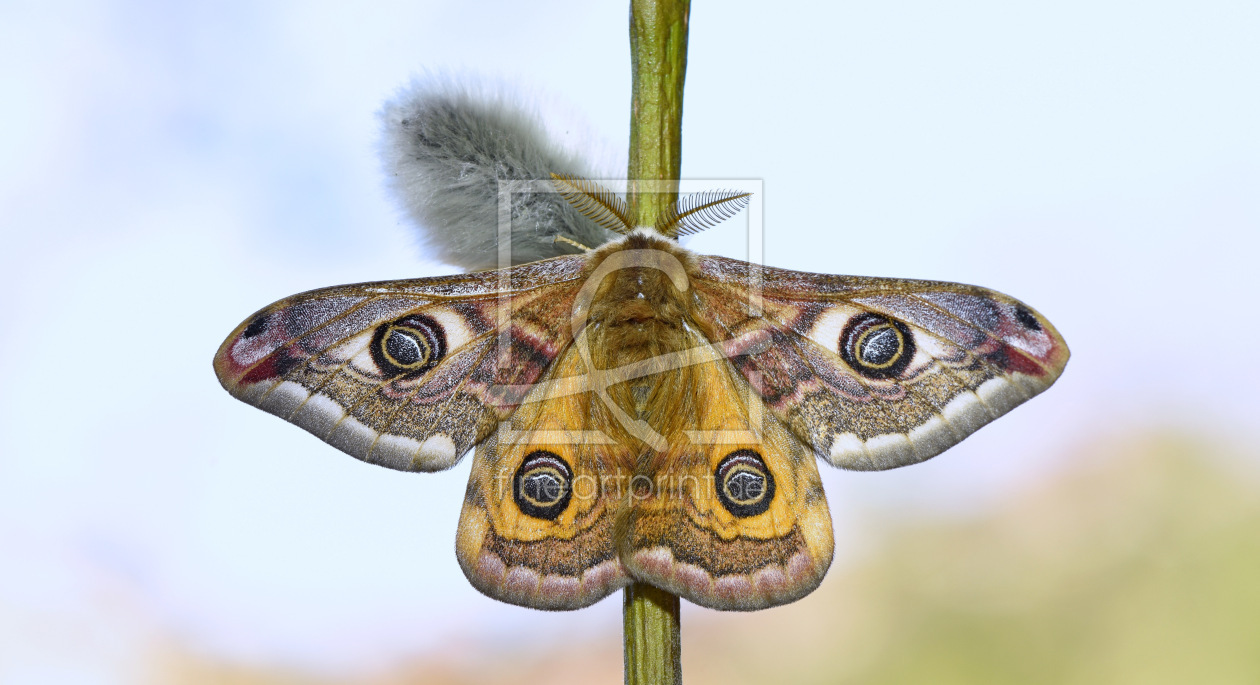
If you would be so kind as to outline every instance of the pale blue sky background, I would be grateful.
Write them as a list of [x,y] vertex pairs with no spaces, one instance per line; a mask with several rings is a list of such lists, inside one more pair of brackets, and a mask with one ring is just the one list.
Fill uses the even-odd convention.
[[[167,639],[222,656],[344,670],[467,639],[541,639],[568,630],[618,630],[619,600],[577,613],[547,614],[494,603],[469,588],[455,562],[452,539],[469,464],[436,476],[401,474],[359,463],[282,421],[230,399],[215,382],[209,360],[222,337],[257,307],[291,293],[337,283],[442,274],[451,269],[425,260],[384,189],[374,149],[379,105],[416,72],[446,69],[497,77],[538,101],[559,130],[617,171],[628,128],[629,72],[625,3],[207,3],[18,1],[0,10],[0,313],[0,682],[127,682],[148,648]],[[1260,5],[1250,1],[839,3],[696,3],[686,95],[683,171],[687,177],[764,178],[767,263],[800,270],[956,280],[993,287],[1030,302],[1055,323],[1074,351],[1067,372],[1054,389],[930,463],[885,474],[824,474],[839,539],[837,565],[868,544],[851,514],[860,509],[942,515],[975,507],[1059,467],[1076,446],[1131,427],[1182,427],[1235,440],[1253,440],[1259,386],[1256,253],[1260,224]],[[692,248],[741,256],[735,225],[697,238]]]

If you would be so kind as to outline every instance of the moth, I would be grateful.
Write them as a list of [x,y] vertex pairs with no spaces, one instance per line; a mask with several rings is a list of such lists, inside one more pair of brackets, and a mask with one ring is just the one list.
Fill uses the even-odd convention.
[[537,126],[496,99],[445,86],[420,85],[386,108],[387,167],[411,212],[431,227],[438,253],[482,269],[496,252],[494,187],[505,179],[551,178],[559,194],[533,194],[512,201],[514,266],[450,276],[349,285],[310,291],[275,302],[246,319],[224,340],[213,361],[217,377],[232,396],[296,424],[357,459],[399,470],[434,471],[450,468],[472,449],[474,461],[456,539],[457,559],[470,582],[488,597],[552,611],[584,607],[635,581],[652,584],[704,606],[726,610],[755,610],[797,600],[819,585],[833,557],[833,534],[816,460],[856,471],[888,469],[929,459],[1054,383],[1067,364],[1069,348],[1046,318],[1018,300],[984,288],[945,282],[811,274],[692,253],[677,238],[738,212],[744,196],[722,192],[686,197],[653,227],[634,226],[620,197],[573,173],[574,162],[546,142]]

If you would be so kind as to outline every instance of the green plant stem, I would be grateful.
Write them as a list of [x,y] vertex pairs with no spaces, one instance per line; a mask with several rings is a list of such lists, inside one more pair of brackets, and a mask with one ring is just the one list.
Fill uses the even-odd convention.
[[[681,130],[688,33],[689,0],[631,0],[630,43],[632,58],[632,105],[628,171],[630,215],[638,225],[650,225],[676,201],[681,161]],[[661,187],[646,186],[642,193],[635,181],[664,182],[663,193]]]
[[679,596],[646,584],[635,583],[624,590],[623,621],[625,684],[630,685],[664,685],[681,683],[681,662],[679,608]]
[[[631,0],[630,29],[633,89],[628,174],[628,197],[630,216],[638,226],[650,226],[676,202],[681,160],[681,128],[690,0]],[[681,659],[679,597],[666,591],[635,582],[624,591],[623,621],[625,684],[630,685],[664,685],[681,683]]]

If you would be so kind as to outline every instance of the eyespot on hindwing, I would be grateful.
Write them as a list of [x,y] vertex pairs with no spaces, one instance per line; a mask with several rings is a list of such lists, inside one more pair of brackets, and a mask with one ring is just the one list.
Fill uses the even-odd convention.
[[528,516],[554,521],[567,507],[572,497],[572,470],[562,457],[550,451],[536,450],[527,455],[514,475],[512,486],[514,499],[519,509]]
[[748,449],[740,449],[731,453],[719,463],[714,474],[714,483],[718,499],[725,509],[733,515],[741,518],[764,513],[769,507],[775,495],[775,484],[773,476],[762,459],[755,451]]

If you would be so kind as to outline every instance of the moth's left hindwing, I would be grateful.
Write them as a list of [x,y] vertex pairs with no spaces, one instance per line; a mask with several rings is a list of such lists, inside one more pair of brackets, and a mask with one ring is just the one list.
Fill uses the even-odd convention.
[[544,609],[576,609],[594,602],[630,582],[616,545],[629,500],[627,486],[635,455],[627,444],[608,435],[617,425],[606,408],[586,391],[587,370],[572,345],[552,366],[542,380],[532,388],[517,412],[477,447],[455,545],[459,562],[470,582],[482,592],[501,601]]
[[220,347],[213,362],[220,382],[235,397],[296,424],[356,458],[401,470],[433,471],[448,468],[514,410],[528,389],[572,338],[566,322],[582,275],[582,257],[562,257],[498,271],[446,277],[359,284],[311,291],[273,303],[239,325]]

